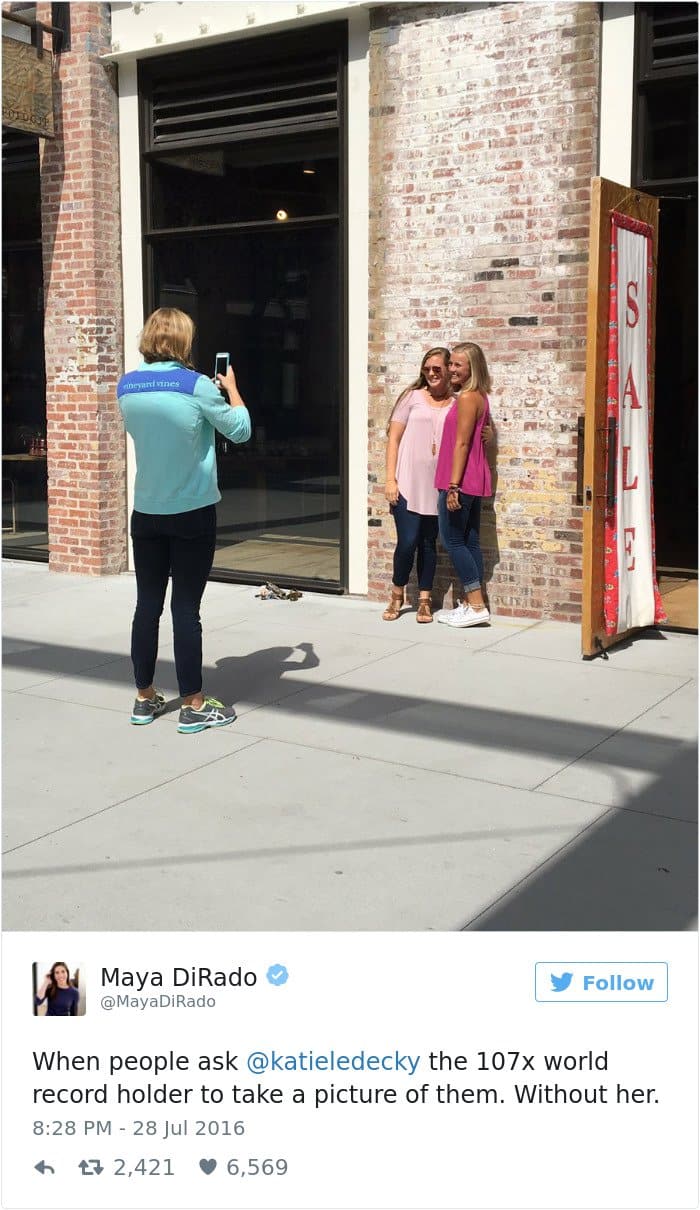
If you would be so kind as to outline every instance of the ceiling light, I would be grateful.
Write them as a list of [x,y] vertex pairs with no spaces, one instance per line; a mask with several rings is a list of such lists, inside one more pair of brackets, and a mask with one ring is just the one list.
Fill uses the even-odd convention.
[[287,221],[289,217],[288,213],[285,209],[279,208],[276,213],[276,219],[281,222]]

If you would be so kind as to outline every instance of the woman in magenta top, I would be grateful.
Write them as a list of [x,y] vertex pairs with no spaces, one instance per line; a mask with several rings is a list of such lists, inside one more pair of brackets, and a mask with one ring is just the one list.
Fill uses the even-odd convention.
[[445,418],[453,401],[449,380],[450,352],[445,347],[430,349],[423,357],[418,378],[398,396],[387,429],[388,435],[385,495],[396,523],[397,543],[394,555],[391,599],[383,615],[383,620],[392,621],[397,619],[405,602],[405,588],[411,573],[416,552],[419,599],[416,621],[429,624],[433,619],[431,596],[437,560],[436,543],[438,530],[435,474]]
[[451,611],[445,610],[438,613],[438,621],[460,628],[488,622],[490,617],[482,592],[483,562],[479,538],[481,499],[492,495],[491,472],[484,450],[483,428],[491,423],[487,392],[492,388],[484,352],[475,343],[465,342],[454,346],[450,363],[450,378],[452,389],[459,393],[445,420],[435,479],[438,490],[438,510],[440,537],[463,587],[463,600]]

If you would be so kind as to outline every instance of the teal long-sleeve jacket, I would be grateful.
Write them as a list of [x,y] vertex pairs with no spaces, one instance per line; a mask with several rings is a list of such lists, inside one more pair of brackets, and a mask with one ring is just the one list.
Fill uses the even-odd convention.
[[171,514],[190,511],[214,504],[221,499],[217,478],[215,447],[215,430],[234,443],[246,442],[251,436],[250,415],[246,406],[231,407],[210,379],[171,361],[141,365],[120,379],[117,389],[118,402],[127,431],[133,439],[136,457],[134,510],[150,514]]

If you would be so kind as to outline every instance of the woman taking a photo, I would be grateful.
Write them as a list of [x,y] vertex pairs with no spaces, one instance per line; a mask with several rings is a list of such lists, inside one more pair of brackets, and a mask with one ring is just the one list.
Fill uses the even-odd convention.
[[219,499],[215,450],[215,429],[234,444],[248,440],[251,432],[250,415],[238,391],[232,366],[218,381],[228,394],[228,402],[209,378],[192,370],[190,359],[195,330],[191,317],[174,308],[159,308],[146,320],[139,347],[144,360],[137,370],[122,377],[116,390],[127,433],[133,438],[136,456],[136,479],[131,527],[138,598],[132,626],[131,651],[137,694],[130,721],[138,725],[149,724],[165,710],[165,698],[153,685],[158,648],[159,623],[169,576],[172,580],[171,610],[173,623],[175,667],[182,704],[177,731],[192,733],[233,723],[236,711],[203,694],[200,604],[213,561],[216,537],[216,503]]
[[76,1016],[78,1012],[79,994],[78,989],[70,985],[68,968],[65,963],[55,962],[46,976],[35,997],[35,1008],[47,1001],[46,1016]]
[[463,588],[463,599],[454,609],[441,611],[437,621],[460,628],[488,622],[490,616],[482,593],[483,561],[479,538],[481,499],[492,495],[491,472],[485,454],[482,434],[485,426],[490,425],[490,412],[487,392],[491,390],[491,382],[485,357],[481,348],[474,343],[465,342],[454,346],[450,363],[450,378],[452,389],[460,394],[445,420],[435,479],[438,490],[438,509],[440,536]]
[[385,621],[397,620],[405,601],[405,588],[411,573],[416,552],[419,599],[416,621],[420,623],[433,622],[431,595],[436,566],[437,504],[434,480],[444,421],[453,399],[448,372],[450,358],[449,349],[438,347],[429,350],[423,357],[418,378],[399,395],[389,419],[385,493],[396,525],[397,543],[394,555],[391,599],[382,616]]

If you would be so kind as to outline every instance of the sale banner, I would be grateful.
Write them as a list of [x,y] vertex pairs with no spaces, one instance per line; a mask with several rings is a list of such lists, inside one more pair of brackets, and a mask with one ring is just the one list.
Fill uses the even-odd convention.
[[653,260],[653,234],[651,226],[614,211],[611,220],[607,404],[608,430],[612,441],[607,453],[609,475],[614,464],[614,491],[607,503],[605,519],[605,585],[603,603],[606,634],[613,635],[666,620],[656,578],[653,490],[652,425],[650,383],[653,360],[651,321]]

